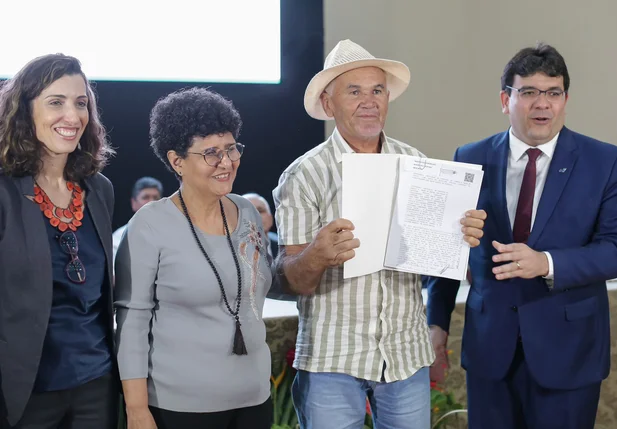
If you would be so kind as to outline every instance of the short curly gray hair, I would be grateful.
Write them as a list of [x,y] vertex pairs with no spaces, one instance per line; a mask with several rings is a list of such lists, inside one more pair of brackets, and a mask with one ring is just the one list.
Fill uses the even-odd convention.
[[181,157],[186,157],[187,152],[192,145],[194,137],[206,137],[230,132],[236,140],[241,130],[242,122],[240,115],[231,102],[216,92],[203,88],[194,87],[169,94],[158,101],[151,112],[150,119],[150,145],[154,152],[170,171],[175,173],[167,158],[167,152],[173,150]]

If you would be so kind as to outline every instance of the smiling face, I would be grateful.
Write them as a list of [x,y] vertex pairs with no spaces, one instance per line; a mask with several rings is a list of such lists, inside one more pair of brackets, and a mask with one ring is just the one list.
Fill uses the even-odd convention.
[[[537,146],[548,142],[554,138],[564,126],[565,120],[565,108],[568,98],[567,92],[559,99],[555,101],[549,101],[546,94],[542,94],[537,98],[529,100],[525,99],[519,91],[512,90],[510,95],[505,91],[501,92],[502,111],[509,116],[513,134],[522,141],[531,146]],[[512,87],[523,90],[524,89],[555,90],[564,91],[564,81],[562,76],[556,77],[551,77],[543,73],[538,73],[525,77],[515,75]]]
[[73,152],[76,148],[89,120],[88,103],[86,84],[82,76],[78,74],[74,75],[66,75],[56,80],[41,92],[32,102],[32,118],[37,139],[41,142],[49,155],[67,155]]
[[322,105],[327,115],[334,118],[337,128],[343,137],[349,142],[370,140],[379,136],[384,127],[388,108],[389,92],[388,92],[385,72],[378,67],[361,67],[347,72],[337,77],[328,91],[322,94]]
[[201,193],[212,196],[223,197],[231,192],[238,168],[240,164],[239,160],[232,162],[225,152],[218,166],[214,167],[205,162],[203,153],[215,150],[225,151],[236,143],[232,134],[228,132],[223,134],[210,135],[206,137],[194,137],[192,145],[188,149],[186,157],[181,159],[173,150],[168,153],[168,158],[175,171],[181,176],[184,185],[196,189]]

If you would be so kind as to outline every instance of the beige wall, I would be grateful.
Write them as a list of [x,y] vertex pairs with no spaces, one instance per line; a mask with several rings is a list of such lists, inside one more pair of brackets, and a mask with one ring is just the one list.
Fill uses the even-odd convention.
[[[393,137],[407,142],[432,157],[450,159],[456,146],[485,137],[508,128],[507,117],[501,113],[499,100],[500,76],[507,61],[521,48],[542,41],[554,45],[566,59],[571,77],[571,95],[567,108],[567,125],[577,131],[617,145],[617,0],[521,0],[515,1],[493,0],[324,0],[325,52],[329,52],[339,40],[348,38],[360,44],[376,56],[404,61],[411,68],[411,84],[409,90],[390,105],[386,132]],[[325,131],[330,132],[333,126],[328,122]]]

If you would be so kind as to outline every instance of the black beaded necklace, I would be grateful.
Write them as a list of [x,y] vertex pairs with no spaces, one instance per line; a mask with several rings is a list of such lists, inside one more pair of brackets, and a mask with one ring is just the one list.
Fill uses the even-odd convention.
[[230,306],[227,298],[221,278],[215,266],[205,250],[198,236],[191,220],[185,203],[181,191],[179,191],[179,197],[184,214],[188,222],[193,235],[197,244],[213,271],[218,282],[223,300],[228,311],[236,321],[235,333],[232,352],[236,355],[248,355],[243,338],[239,316],[241,300],[242,285],[241,270],[235,250],[233,246],[222,201],[219,201],[226,237],[233,256],[237,271],[238,287],[235,312]]

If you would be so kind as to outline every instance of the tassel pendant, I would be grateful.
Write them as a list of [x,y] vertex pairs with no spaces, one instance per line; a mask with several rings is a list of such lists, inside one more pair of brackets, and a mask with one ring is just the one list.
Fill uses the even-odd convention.
[[248,354],[240,327],[242,326],[237,318],[236,321],[236,325],[234,338],[233,349],[233,354],[238,355],[246,355]]

